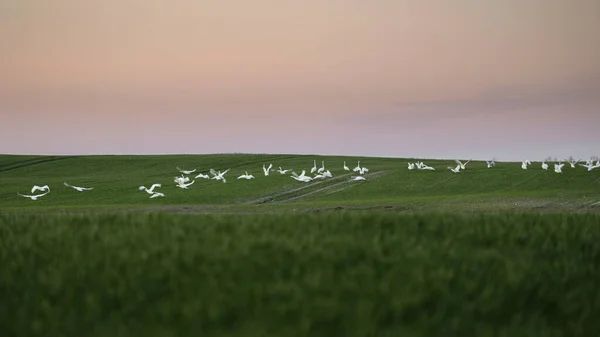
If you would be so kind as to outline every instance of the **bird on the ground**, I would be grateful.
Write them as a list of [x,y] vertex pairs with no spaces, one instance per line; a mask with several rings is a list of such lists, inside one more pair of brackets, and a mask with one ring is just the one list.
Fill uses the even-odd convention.
[[237,180],[238,179],[246,179],[248,180],[256,178],[252,175],[248,174],[247,170],[246,172],[245,170],[245,174],[238,176]]
[[316,171],[319,173],[321,173],[325,170],[324,161],[322,161],[322,166]]
[[306,170],[303,170],[301,174],[299,175],[295,172],[293,170],[290,177],[296,180],[304,182],[308,182],[313,180],[313,178],[309,176],[306,176]]
[[421,170],[434,170],[436,169],[427,165],[422,162],[419,162],[417,166],[418,169]]
[[155,192],[151,194],[149,198],[165,197],[165,194],[160,192]]
[[317,171],[316,160],[314,160],[314,163],[312,168],[311,169],[310,173],[315,173],[313,172]]
[[554,171],[557,173],[562,173],[562,169],[564,165],[564,163],[560,163],[558,164],[554,164]]
[[267,176],[269,175],[269,171],[270,172],[273,165],[272,162],[267,168],[264,163],[263,166],[264,175]]
[[353,176],[355,177],[351,177],[350,180],[353,181],[365,181],[366,179],[365,177],[361,176]]
[[275,172],[278,172],[283,175],[290,171],[292,171],[292,169],[289,169],[283,170],[282,167],[278,167],[280,168]]
[[495,161],[493,160],[489,161],[486,161],[487,167],[487,168],[491,168],[491,167],[495,166]]
[[408,170],[413,170],[415,168],[415,164],[413,163],[408,163]]
[[343,169],[347,171],[350,171],[349,167],[346,165],[346,161],[344,161],[343,164]]
[[547,170],[548,170],[549,165],[544,161],[542,161],[541,166],[542,169]]

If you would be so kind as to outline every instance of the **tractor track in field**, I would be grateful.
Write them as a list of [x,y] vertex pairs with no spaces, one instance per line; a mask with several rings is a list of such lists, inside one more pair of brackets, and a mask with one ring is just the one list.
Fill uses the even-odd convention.
[[[294,201],[298,199],[305,198],[311,195],[320,193],[324,191],[328,192],[322,195],[328,195],[342,191],[346,189],[355,185],[356,184],[349,181],[342,181],[320,188],[316,190],[299,195],[279,201],[280,202]],[[363,175],[369,178],[374,178],[382,175],[388,172],[386,171],[380,171],[370,174]],[[333,188],[335,189],[328,191],[326,191]]]
[[[246,201],[240,202],[242,204],[262,204],[267,203],[278,197],[297,192],[311,187],[317,185],[327,182],[327,181],[324,180],[315,182],[307,183],[299,187],[269,195]],[[344,176],[348,176],[351,174],[345,174],[340,176],[337,176],[333,179],[337,180]]]
[[55,156],[48,158],[38,158],[25,160],[11,163],[0,167],[0,173],[1,173],[18,169],[51,162],[63,160],[71,158],[76,158],[74,157],[68,157]]
[[[354,185],[353,183],[342,178],[351,176],[354,173],[348,173],[329,179],[307,184],[301,187],[296,188],[277,193],[243,202],[241,204],[264,204],[269,203],[274,204],[291,201],[295,201],[312,195],[327,191],[326,195],[327,195],[339,192]],[[378,177],[389,172],[387,171],[376,172],[363,175],[368,178]],[[298,194],[296,193],[321,184],[325,184],[327,185],[314,190],[306,191]],[[337,182],[330,184],[326,184],[336,180]],[[336,188],[331,191],[326,190]]]

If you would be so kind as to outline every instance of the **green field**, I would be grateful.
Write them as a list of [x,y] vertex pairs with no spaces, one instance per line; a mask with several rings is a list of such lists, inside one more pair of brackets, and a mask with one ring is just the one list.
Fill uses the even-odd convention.
[[[34,210],[120,209],[133,210],[165,210],[201,213],[267,213],[338,210],[349,209],[381,209],[403,211],[484,211],[517,210],[584,211],[600,209],[600,168],[589,172],[581,166],[573,169],[566,165],[562,174],[542,170],[537,162],[527,170],[522,170],[519,163],[500,162],[493,168],[487,169],[485,162],[470,162],[465,171],[457,174],[451,172],[445,167],[457,165],[452,161],[423,160],[429,165],[435,167],[436,171],[408,171],[407,162],[416,160],[387,158],[330,157],[287,155],[233,155],[140,156],[91,156],[67,157],[0,156],[0,204],[3,211]],[[266,178],[262,171],[262,165],[272,163],[275,167],[292,168],[298,173],[313,166],[314,159],[319,167],[324,159],[326,168],[331,170],[334,178],[308,183],[299,182],[274,171]],[[227,182],[199,179],[187,190],[176,187],[173,178],[179,174],[175,167],[207,173],[211,167],[217,170],[231,169],[226,175]],[[351,172],[342,170],[343,160],[352,168],[358,160],[369,169],[364,182],[348,182]],[[28,195],[32,185],[50,185],[51,192],[46,196],[34,201],[17,196],[17,192]],[[146,193],[137,189],[142,185],[148,186],[159,182],[164,186],[158,190],[166,194],[164,198],[149,199]],[[80,193],[63,185],[64,180],[73,185],[94,187],[93,191]],[[257,178],[249,181],[235,179],[247,170]]]
[[[472,162],[458,175],[446,169],[453,161],[423,160],[437,171],[409,171],[406,164],[414,159],[300,156],[294,155],[192,155],[188,156],[91,156],[69,157],[0,156],[0,330],[3,336],[419,336],[595,336],[600,328],[600,172],[565,166],[563,175],[541,169],[536,162],[526,171],[517,163],[501,162],[489,170],[483,162]],[[273,171],[268,178],[262,174],[262,163],[303,171],[311,169],[314,160],[324,161],[335,177],[312,183],[302,183]],[[175,186],[176,167],[201,171],[230,169],[227,183],[200,179],[186,191]],[[351,175],[342,169],[344,159],[351,169],[359,159],[369,170],[364,182],[348,182]],[[15,193],[29,194],[32,185],[50,185],[51,193],[34,202]],[[164,198],[151,199],[137,187],[161,182]],[[78,192],[63,185],[64,181],[80,186],[94,186],[91,192]],[[257,178],[249,181],[234,179],[246,170]]]

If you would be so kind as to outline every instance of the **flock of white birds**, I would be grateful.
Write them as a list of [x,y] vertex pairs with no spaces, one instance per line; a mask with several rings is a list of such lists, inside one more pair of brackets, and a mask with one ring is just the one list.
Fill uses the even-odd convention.
[[[411,170],[417,169],[418,170],[435,170],[435,168],[429,166],[420,161],[413,163],[408,163],[408,169]],[[472,160],[469,160],[463,163],[459,160],[455,160],[457,167],[448,166],[447,169],[454,173],[460,173],[461,171],[466,169],[466,165]],[[600,160],[588,160],[583,164],[578,164],[582,167],[587,168],[588,171],[592,171],[593,169],[600,168]],[[562,173],[562,168],[566,165],[562,161],[554,164],[554,172],[558,173]],[[524,160],[521,164],[521,168],[525,170],[533,163],[529,160]],[[576,165],[582,160],[567,160],[571,168],[576,168]],[[549,166],[547,162],[542,160],[541,165],[542,170],[548,170]],[[486,160],[487,168],[491,168],[495,166],[495,160],[487,161]]]
[[[283,169],[280,166],[278,170],[273,170],[273,163],[268,166],[263,164],[263,172],[265,176],[269,176],[270,172],[276,172],[285,175],[291,171],[290,177],[301,182],[309,182],[318,179],[323,179],[332,178],[333,174],[328,169],[326,170],[324,161],[321,162],[321,167],[317,167],[317,163],[314,159],[313,167],[310,170],[310,176],[304,169],[299,175],[291,169]],[[174,178],[174,182],[177,188],[188,189],[198,179],[204,179],[219,180],[225,183],[227,182],[225,175],[230,169],[223,171],[217,171],[211,168],[207,174],[199,173],[192,178],[189,177],[196,172],[196,169],[190,170],[184,170],[177,167],[181,175]],[[37,200],[51,192],[48,185],[39,186],[34,184],[29,195],[17,193],[19,196],[33,200]],[[358,161],[357,166],[351,170],[344,160],[343,165],[343,170],[358,173],[359,175],[350,177],[350,181],[366,181],[364,175],[369,172],[368,168],[360,166],[360,161]],[[163,187],[160,183],[153,183],[150,187],[140,186],[139,190],[144,191],[152,198],[165,197],[165,194],[155,189]],[[412,163],[408,163],[408,170],[428,170],[433,171],[436,169],[420,161]],[[454,161],[458,164],[454,167],[448,165],[447,169],[454,173],[459,173],[465,170],[470,160],[463,163],[459,160]],[[600,160],[588,160],[583,164],[578,165],[585,168],[589,171],[600,167]],[[83,187],[71,185],[64,181],[64,185],[80,192],[89,191],[94,187]],[[565,163],[561,161],[554,163],[554,172],[561,173]],[[256,178],[245,170],[245,173],[236,178],[250,180]],[[528,160],[523,160],[521,166],[522,169],[527,169],[533,164]],[[574,169],[578,163],[583,162],[580,160],[565,160]],[[550,165],[545,161],[541,161],[541,169],[548,170]],[[491,168],[495,167],[495,160],[486,161],[487,168]],[[32,194],[37,191],[44,192],[39,194]]]
[[[313,166],[310,170],[310,174],[314,174],[314,176],[308,175],[305,169],[299,175],[291,169],[284,169],[281,167],[275,171],[272,163],[267,166],[264,163],[262,169],[265,176],[269,176],[271,172],[276,172],[285,175],[291,171],[290,177],[298,181],[305,182],[309,182],[318,179],[332,178],[333,176],[330,170],[326,170],[324,161],[322,161],[320,169],[314,159]],[[177,170],[182,174],[174,178],[175,186],[184,189],[188,189],[191,185],[195,183],[196,179],[209,179],[222,181],[224,183],[228,182],[224,175],[231,169],[223,171],[217,171],[211,168],[207,174],[203,173],[199,173],[191,179],[190,176],[196,173],[196,169],[186,170],[177,167]],[[154,190],[163,186],[158,183],[154,183],[148,188],[144,186],[139,187],[139,191],[145,191],[149,194],[149,198],[165,197],[164,193]],[[356,181],[367,180],[363,175],[369,171],[368,168],[360,166],[360,161],[358,161],[357,166],[351,170],[360,175],[350,177],[350,181]],[[244,179],[248,180],[255,179],[254,175],[248,173],[246,170],[242,175],[238,176],[237,179]],[[351,171],[344,160],[343,167],[344,170]]]
[[[298,181],[305,182],[309,182],[318,179],[332,178],[333,174],[328,170],[324,169],[326,168],[323,160],[319,169],[315,160],[313,161],[313,166],[310,170],[310,174],[317,173],[313,176],[307,175],[306,170],[302,170],[301,174],[298,174],[291,169],[283,169],[280,166],[278,170],[273,170],[273,163],[268,166],[263,164],[263,171],[265,176],[269,176],[270,172],[277,172],[284,175],[291,171],[290,177]],[[189,177],[196,172],[196,169],[186,170],[176,167],[181,175],[174,178],[175,186],[184,189],[189,189],[190,186],[195,183],[196,179],[206,179],[219,180],[226,184],[227,181],[225,175],[230,169],[223,171],[217,171],[211,168],[207,174],[199,173],[192,178]],[[50,187],[47,185],[42,186],[34,185],[31,190],[31,195],[16,193],[20,196],[32,200],[36,200],[50,193]],[[153,183],[149,188],[141,185],[138,189],[147,193],[150,198],[154,198],[165,197],[165,194],[155,189],[163,187],[160,183]],[[367,179],[363,175],[369,171],[368,168],[360,166],[359,160],[357,166],[351,170],[360,175],[350,177],[350,181],[363,181]],[[64,181],[64,185],[72,188],[80,192],[92,190],[94,187],[82,187],[70,185]],[[245,170],[245,173],[236,178],[250,180],[256,178]],[[351,171],[344,160],[343,170]],[[38,190],[45,193],[32,194]]]

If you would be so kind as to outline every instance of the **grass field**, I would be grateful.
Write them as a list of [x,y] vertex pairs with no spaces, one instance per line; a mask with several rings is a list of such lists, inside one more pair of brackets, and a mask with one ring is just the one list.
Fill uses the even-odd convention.
[[[406,159],[382,158],[328,157],[284,155],[120,156],[43,157],[0,155],[0,204],[3,211],[29,210],[120,209],[192,211],[198,213],[270,213],[295,211],[321,211],[333,209],[380,209],[411,211],[457,211],[540,210],[584,211],[600,209],[600,168],[589,172],[580,166],[573,170],[567,164],[562,175],[542,170],[537,162],[527,170],[522,170],[519,163],[499,163],[493,169],[487,169],[485,162],[471,162],[463,173],[455,174],[445,168],[449,165],[456,165],[451,161],[424,160],[431,166],[436,167],[437,171],[408,171]],[[274,167],[293,168],[298,173],[313,166],[313,159],[325,161],[325,166],[334,174],[334,178],[308,183],[299,182],[273,171],[267,178],[262,172],[262,165],[272,163]],[[179,174],[175,167],[197,170],[206,173],[211,168],[218,170],[232,169],[226,174],[227,182],[199,179],[187,191],[176,187],[173,178]],[[365,182],[348,182],[350,174],[342,169],[344,159],[351,168],[361,159],[361,165],[370,168]],[[46,196],[34,201],[17,196],[17,192],[27,194],[33,185],[50,185],[52,191]],[[138,186],[161,182],[165,198],[149,199],[146,193],[138,190]],[[95,187],[93,191],[80,193],[63,185],[64,180],[74,185]],[[235,179],[246,170],[257,178],[249,181]]]
[[[471,162],[465,171],[455,175],[445,168],[453,162],[424,160],[437,171],[408,171],[406,159],[298,156],[290,155],[208,155],[204,156],[110,156],[64,157],[0,156],[0,330],[3,336],[494,336],[596,336],[600,325],[600,172],[565,166],[563,175],[542,170],[536,162],[526,171],[517,163],[500,163],[488,170],[483,162]],[[313,160],[323,160],[335,178],[306,184],[274,172],[268,178],[262,174],[262,163],[308,171]],[[227,183],[199,180],[187,191],[174,187],[175,166],[201,171],[230,169]],[[365,182],[348,182],[349,174],[341,169],[344,159],[352,169],[358,160],[370,169]],[[36,202],[17,196],[16,192],[28,193],[33,185],[50,185],[51,192]],[[162,182],[165,198],[151,199],[137,187]],[[63,180],[75,185],[95,187],[93,191],[80,193],[63,185]],[[253,181],[235,180],[244,170],[257,176]]]

